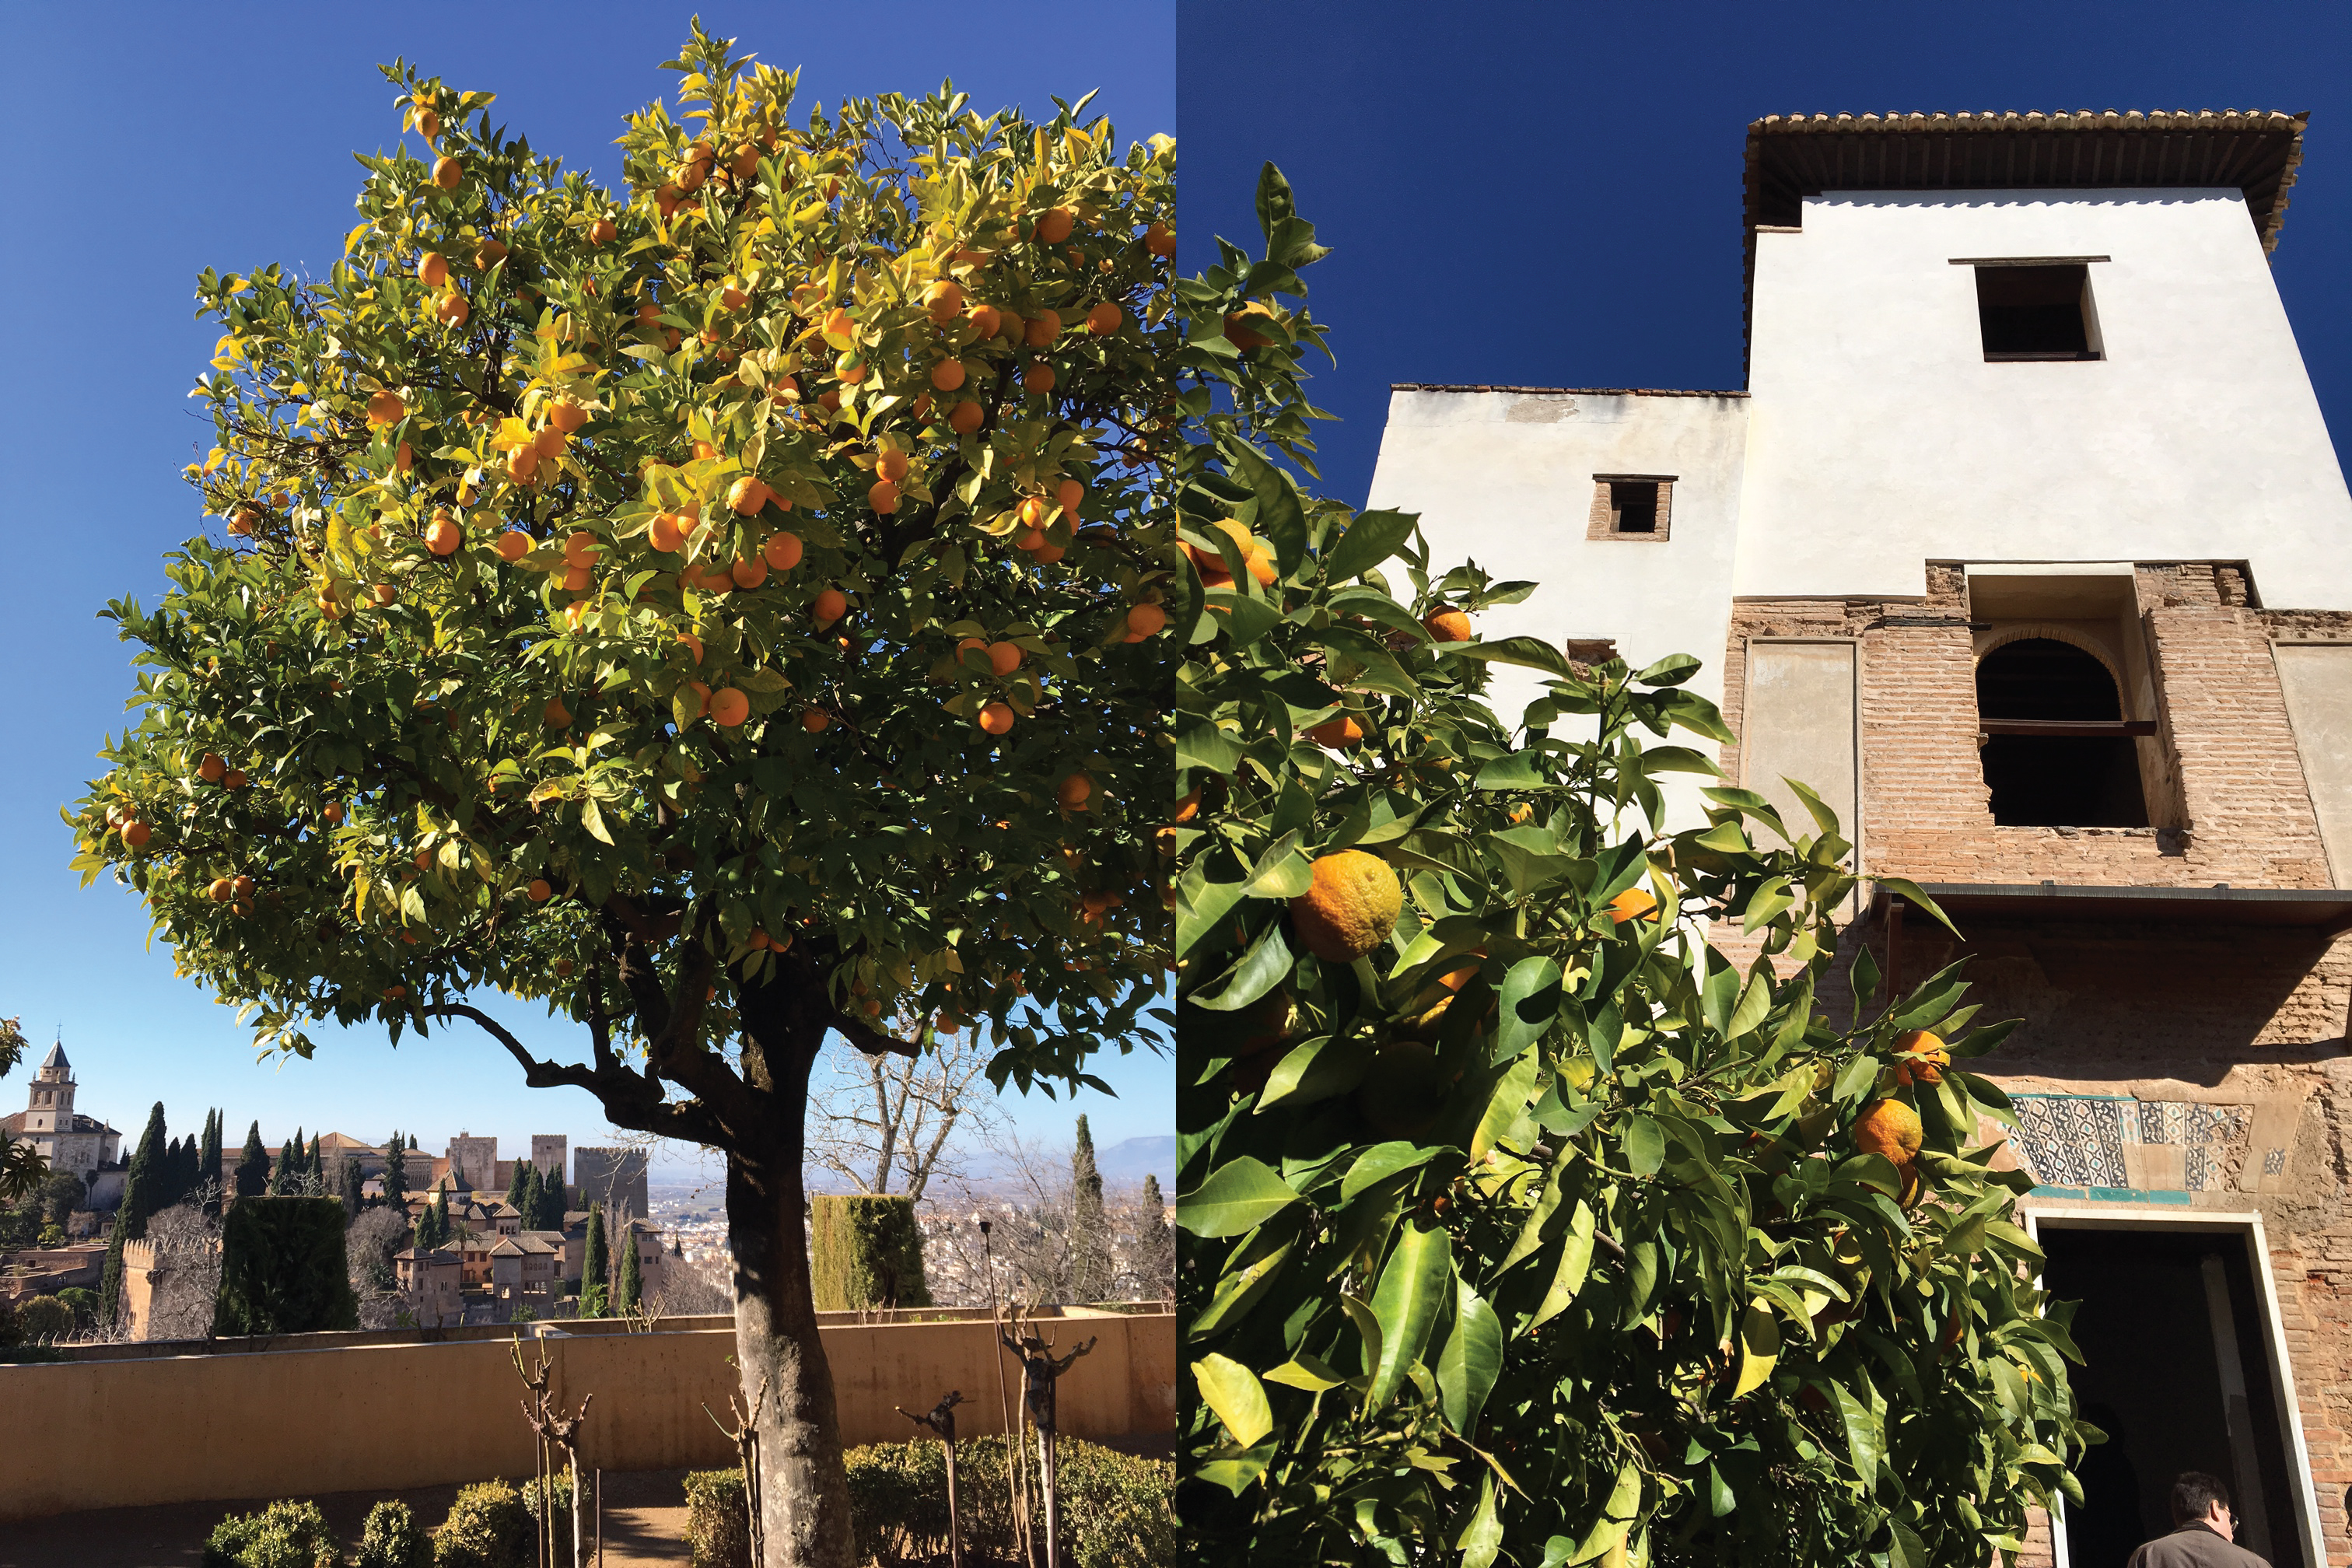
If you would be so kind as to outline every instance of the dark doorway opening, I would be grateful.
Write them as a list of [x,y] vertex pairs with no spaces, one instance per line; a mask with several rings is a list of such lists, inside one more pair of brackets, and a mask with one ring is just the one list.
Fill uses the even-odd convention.
[[1998,826],[2141,827],[2148,822],[2136,741],[2120,731],[2124,716],[2116,683],[2098,658],[2062,640],[2033,637],[2006,643],[1979,660],[1975,676],[1979,720],[2111,724],[2116,734],[1991,734],[1982,748],[1981,760],[1994,820]]
[[2078,1471],[2085,1502],[2064,1510],[2068,1568],[2123,1568],[2136,1546],[2171,1531],[2168,1495],[2174,1477],[2191,1468],[2217,1476],[2230,1488],[2238,1521],[2237,1543],[2281,1568],[2304,1563],[2263,1308],[2252,1274],[2243,1234],[2233,1230],[2073,1229],[2043,1224],[2039,1237],[2047,1258],[2044,1283],[2058,1298],[2080,1302],[2070,1329],[2085,1363],[2072,1370],[2078,1406],[2111,1440],[2092,1449]]
[[1619,533],[1654,533],[1656,530],[1660,485],[1654,481],[1610,481],[1612,531]]
[[1979,265],[1975,270],[1983,348],[1986,361],[2095,360],[2102,357],[2091,342],[2088,268],[2077,262],[2042,265]]

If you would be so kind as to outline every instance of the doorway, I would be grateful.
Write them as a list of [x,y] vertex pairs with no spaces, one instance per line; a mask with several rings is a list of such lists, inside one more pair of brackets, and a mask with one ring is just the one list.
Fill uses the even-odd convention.
[[2253,1277],[2246,1230],[2217,1226],[2075,1228],[2043,1218],[2037,1228],[2047,1260],[2043,1284],[2058,1300],[2080,1302],[2070,1329],[2085,1363],[2072,1370],[2079,1409],[2110,1438],[2089,1452],[2078,1468],[2084,1505],[2064,1509],[2064,1568],[2123,1568],[2136,1546],[2172,1530],[2168,1500],[2171,1479],[2184,1470],[2200,1470],[2220,1478],[2230,1490],[2238,1521],[2236,1542],[2280,1568],[2310,1567],[2298,1519],[2301,1491],[2289,1467],[2292,1444],[2278,1396],[2267,1298]]

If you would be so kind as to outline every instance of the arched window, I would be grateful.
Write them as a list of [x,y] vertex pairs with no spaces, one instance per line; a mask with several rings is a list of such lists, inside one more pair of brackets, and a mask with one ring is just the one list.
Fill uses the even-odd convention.
[[1997,826],[2146,826],[2148,821],[2136,742],[2127,731],[2116,681],[2098,658],[2067,643],[2051,638],[2024,638],[1998,647],[1979,661],[1976,676],[1979,717],[1989,736],[1980,756]]

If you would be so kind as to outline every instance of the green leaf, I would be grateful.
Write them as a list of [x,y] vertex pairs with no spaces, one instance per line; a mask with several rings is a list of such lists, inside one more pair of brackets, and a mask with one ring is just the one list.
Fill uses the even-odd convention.
[[1542,752],[1516,752],[1490,760],[1480,766],[1475,777],[1475,787],[1481,790],[1496,791],[1519,791],[1559,787],[1541,770]]
[[1531,1331],[1564,1310],[1578,1296],[1589,1274],[1596,1223],[1593,1211],[1586,1201],[1579,1199],[1570,1217],[1559,1260],[1550,1284],[1528,1325]]
[[596,801],[592,795],[583,798],[581,814],[582,826],[593,837],[608,845],[614,843],[604,823]]
[[1708,1505],[1710,1515],[1719,1519],[1731,1512],[1736,1504],[1735,1495],[1715,1464],[1710,1463],[1706,1469],[1708,1487]]
[[1291,1360],[1265,1373],[1263,1381],[1296,1388],[1312,1394],[1344,1385],[1349,1380],[1316,1356],[1301,1352]]
[[1239,766],[1242,752],[1239,741],[1204,720],[1190,722],[1180,722],[1177,731],[1177,766],[1181,767],[1201,767],[1221,773],[1231,773]]
[[1662,658],[1631,677],[1635,682],[1654,687],[1678,686],[1691,679],[1702,668],[1700,659],[1687,654],[1673,654]]
[[1884,1455],[1880,1424],[1868,1405],[1856,1397],[1843,1383],[1832,1383],[1829,1385],[1846,1439],[1849,1458],[1857,1478],[1865,1488],[1873,1487]]
[[1574,670],[1566,657],[1558,649],[1536,637],[1520,636],[1449,646],[1444,650],[1449,657],[1465,658],[1535,668],[1563,679],[1572,679]]
[[1191,1364],[1202,1398],[1241,1447],[1251,1447],[1272,1432],[1274,1424],[1270,1405],[1257,1376],[1247,1367],[1222,1354],[1213,1353]]
[[1340,1202],[1345,1205],[1367,1189],[1400,1173],[1426,1163],[1442,1152],[1454,1153],[1458,1160],[1458,1152],[1441,1146],[1423,1145],[1403,1141],[1392,1141],[1370,1146],[1357,1157],[1341,1181]]
[[1741,1398],[1760,1385],[1771,1375],[1780,1346],[1778,1318],[1769,1306],[1760,1300],[1751,1302],[1743,1315],[1739,1332],[1740,1363],[1733,1397]]
[[1538,1056],[1525,1053],[1512,1063],[1496,1085],[1471,1140],[1468,1157],[1475,1163],[1484,1159],[1487,1152],[1528,1110],[1542,1065]]
[[1633,1175],[1645,1178],[1654,1174],[1662,1165],[1664,1151],[1664,1138],[1659,1124],[1651,1117],[1636,1113],[1627,1119],[1622,1136],[1622,1144],[1628,1171]]
[[1388,510],[1360,512],[1339,539],[1327,549],[1322,563],[1325,578],[1333,584],[1353,579],[1377,567],[1392,556],[1412,534],[1418,521],[1417,516]]
[[1496,1477],[1490,1472],[1484,1476],[1479,1505],[1454,1540],[1454,1546],[1461,1554],[1460,1568],[1490,1568],[1503,1542],[1505,1531],[1499,1513]]
[[1217,586],[1204,590],[1204,621],[1222,629],[1238,648],[1253,644],[1279,624],[1283,616],[1279,607],[1265,598],[1255,596],[1236,587]]
[[1273,1169],[1255,1158],[1244,1155],[1216,1167],[1194,1192],[1178,1196],[1178,1227],[1206,1239],[1243,1235],[1300,1199]]
[[1642,1473],[1637,1461],[1630,1458],[1623,1465],[1600,1516],[1567,1562],[1568,1568],[1604,1557],[1627,1536],[1637,1516],[1642,1491]]
[[1190,1004],[1209,1011],[1228,1012],[1245,1007],[1262,998],[1291,973],[1295,961],[1284,935],[1284,921],[1276,919],[1264,931],[1229,973],[1224,984],[1213,995],[1197,994],[1186,999]]
[[1498,1019],[1492,1059],[1500,1062],[1518,1054],[1540,1037],[1555,1018],[1560,1004],[1562,975],[1558,963],[1550,957],[1538,955],[1520,960],[1507,973],[1500,989]]
[[1301,833],[1295,828],[1272,843],[1260,857],[1243,889],[1246,896],[1287,901],[1307,892],[1312,885],[1312,862],[1301,847]]
[[1456,1432],[1474,1435],[1479,1415],[1500,1371],[1504,1347],[1504,1332],[1496,1310],[1465,1281],[1456,1280],[1454,1327],[1440,1355],[1436,1374],[1442,1406],[1447,1420]]
[[1257,508],[1255,529],[1274,543],[1280,575],[1286,579],[1297,572],[1307,554],[1307,536],[1305,516],[1297,489],[1288,476],[1244,442],[1227,442],[1222,448],[1256,499]]
[[1915,882],[1898,877],[1879,877],[1872,879],[1891,893],[1903,898],[1927,912],[1957,938],[1961,934],[1939,905],[1922,891]]
[[1389,1404],[1423,1355],[1453,1278],[1450,1235],[1442,1227],[1404,1225],[1375,1289],[1371,1307],[1381,1331],[1379,1361],[1363,1406],[1367,1416],[1375,1415]]

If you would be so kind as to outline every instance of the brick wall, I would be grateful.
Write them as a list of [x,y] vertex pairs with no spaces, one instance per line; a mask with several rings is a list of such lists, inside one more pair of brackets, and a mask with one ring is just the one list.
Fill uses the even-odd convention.
[[[1726,655],[1725,711],[1738,729],[1750,637],[1853,637],[1862,641],[1861,747],[1864,866],[1921,881],[2182,886],[2327,887],[2326,858],[2269,647],[2272,637],[2352,631],[2352,616],[2254,609],[2242,574],[2231,565],[2166,563],[2138,567],[2135,589],[2158,704],[2156,820],[2178,825],[2138,829],[1995,826],[1979,759],[1974,675],[1979,638],[1969,625],[1965,575],[1958,565],[1930,564],[1922,601],[1750,600],[1736,605]],[[1738,745],[1725,748],[1726,771],[1738,777]]]

